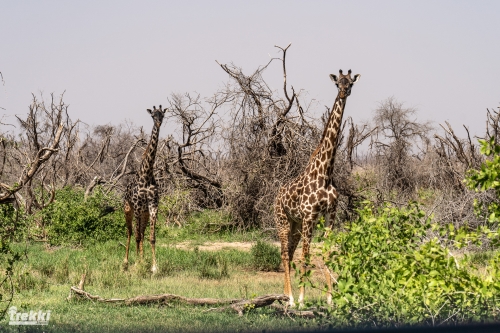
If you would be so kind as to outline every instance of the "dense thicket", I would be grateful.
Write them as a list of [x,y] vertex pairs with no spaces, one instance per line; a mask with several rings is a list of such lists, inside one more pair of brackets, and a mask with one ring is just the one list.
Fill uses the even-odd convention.
[[[282,55],[247,75],[235,65],[219,65],[230,76],[227,85],[208,98],[198,96],[173,94],[167,98],[169,111],[166,122],[172,131],[162,138],[158,147],[155,176],[161,185],[162,211],[166,223],[182,224],[185,216],[191,212],[208,208],[225,211],[231,218],[233,228],[255,227],[272,228],[273,203],[277,189],[302,171],[320,138],[329,110],[317,119],[318,109],[287,82],[286,61],[288,48],[280,48]],[[418,199],[428,206],[440,221],[476,225],[481,222],[473,212],[473,200],[478,196],[487,201],[496,200],[490,192],[479,194],[467,190],[463,182],[466,170],[479,167],[483,160],[474,141],[470,136],[459,138],[448,123],[435,129],[429,122],[418,121],[415,110],[390,97],[378,105],[370,121],[362,125],[355,124],[349,116],[353,111],[348,108],[338,144],[335,173],[335,184],[341,194],[338,220],[352,219],[358,200],[371,199],[378,205],[388,201],[404,205],[409,199]],[[122,196],[126,183],[137,170],[148,139],[149,130],[136,127],[132,124],[88,126],[72,118],[62,96],[57,100],[53,95],[48,102],[34,95],[26,117],[19,117],[15,129],[3,125],[0,143],[0,202],[21,205],[26,214],[31,215],[46,208],[57,199],[57,191],[66,187],[82,188],[85,201],[98,185],[103,189],[103,195]],[[271,90],[263,75],[267,68],[278,63],[282,66],[284,83],[281,90]],[[487,110],[488,123],[486,137],[498,138],[499,112]],[[116,202],[102,209],[112,211],[120,208]],[[332,101],[337,92],[332,86]]]

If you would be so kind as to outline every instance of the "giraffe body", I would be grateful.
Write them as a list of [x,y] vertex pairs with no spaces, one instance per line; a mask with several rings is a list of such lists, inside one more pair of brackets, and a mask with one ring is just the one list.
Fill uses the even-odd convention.
[[142,158],[140,171],[128,185],[125,192],[124,206],[127,230],[127,234],[126,255],[124,261],[124,267],[128,268],[128,259],[130,242],[133,230],[133,220],[136,220],[134,232],[136,240],[136,252],[138,257],[143,258],[143,249],[144,233],[149,221],[150,227],[150,242],[152,250],[152,272],[156,273],[157,269],[155,253],[155,227],[157,216],[159,198],[158,193],[158,187],[154,175],[154,166],[160,128],[166,109],[163,110],[160,104],[159,109],[147,110],[153,118],[154,124],[151,135],[150,141],[146,149]]
[[[333,173],[334,159],[337,146],[337,139],[347,98],[350,94],[352,86],[361,76],[356,74],[352,80],[350,69],[347,75],[343,75],[340,69],[340,76],[330,75],[331,79],[336,83],[339,91],[324,131],[322,139],[317,148],[313,153],[304,171],[295,179],[280,188],[274,205],[276,226],[281,244],[281,256],[285,271],[284,292],[290,299],[289,304],[294,307],[294,299],[292,293],[290,271],[294,253],[301,238],[303,237],[301,274],[304,275],[306,271],[305,259],[308,258],[313,229],[320,217],[324,216],[327,227],[334,220],[338,194],[333,184]],[[327,298],[328,303],[331,304],[331,274],[325,266],[325,273],[329,292]],[[298,300],[300,305],[304,303],[305,289],[301,286]]]

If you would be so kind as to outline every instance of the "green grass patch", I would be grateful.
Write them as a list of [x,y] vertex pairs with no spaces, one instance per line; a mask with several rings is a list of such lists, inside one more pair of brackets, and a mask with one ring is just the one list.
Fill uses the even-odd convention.
[[[51,247],[41,243],[13,244],[17,251],[26,249],[28,255],[15,267],[13,279],[16,291],[12,305],[25,310],[52,310],[49,326],[37,327],[10,327],[6,318],[0,321],[0,331],[15,332],[94,332],[154,332],[165,331],[194,332],[277,331],[316,327],[317,323],[309,320],[297,319],[293,321],[286,317],[276,317],[271,309],[255,309],[241,317],[234,313],[204,312],[209,308],[175,304],[168,305],[132,306],[98,303],[75,299],[67,300],[70,287],[79,283],[82,273],[87,272],[85,290],[106,298],[117,297],[123,298],[149,294],[170,293],[191,297],[236,298],[250,298],[261,294],[282,293],[282,274],[258,273],[253,267],[253,258],[251,252],[232,249],[213,251],[202,251],[196,248],[189,250],[175,248],[170,239],[158,238],[157,245],[158,274],[152,276],[150,272],[151,265],[149,244],[145,243],[145,259],[139,262],[132,247],[129,270],[123,271],[122,266],[125,250],[119,241],[97,242],[78,247],[66,246]],[[321,291],[313,291],[308,295],[313,299],[321,297]]]
[[241,230],[235,229],[228,215],[224,212],[211,210],[206,210],[199,212],[195,212],[187,216],[184,227],[170,226],[168,227],[160,225],[158,229],[158,235],[172,243],[177,243],[186,241],[200,245],[206,242],[213,241],[252,242],[259,239],[272,237],[271,233],[267,235],[261,230]]
[[259,240],[256,244],[252,246],[251,250],[252,260],[252,264],[255,269],[263,271],[277,271],[280,269],[281,259],[280,249],[276,246],[267,242]]

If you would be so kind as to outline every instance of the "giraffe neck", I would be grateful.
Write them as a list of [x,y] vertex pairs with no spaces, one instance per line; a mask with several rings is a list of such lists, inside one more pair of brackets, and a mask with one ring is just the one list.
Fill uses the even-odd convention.
[[321,175],[328,180],[331,178],[333,172],[333,168],[337,146],[337,141],[347,97],[341,98],[339,93],[334,104],[324,131],[323,136],[316,150],[311,157],[310,164],[317,166],[319,165],[318,170],[318,175]]
[[152,130],[150,141],[143,156],[141,164],[140,174],[141,178],[145,177],[145,181],[153,178],[153,168],[154,166],[157,147],[159,134],[160,126],[155,123]]

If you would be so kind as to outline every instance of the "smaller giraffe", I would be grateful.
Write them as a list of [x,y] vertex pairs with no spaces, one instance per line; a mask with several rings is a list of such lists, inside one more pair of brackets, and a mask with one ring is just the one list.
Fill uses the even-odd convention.
[[124,204],[127,232],[126,255],[124,261],[124,268],[128,269],[128,263],[129,249],[132,232],[134,217],[136,222],[135,226],[136,252],[138,257],[143,258],[143,247],[144,235],[148,220],[150,223],[150,242],[152,250],[152,269],[153,275],[157,270],[155,251],[155,226],[157,218],[158,204],[159,200],[158,189],[153,170],[159,137],[160,127],[167,109],[162,109],[161,104],[159,108],[153,107],[154,110],[146,109],[153,119],[154,123],[149,143],[142,157],[140,171],[128,185],[126,189]]
[[[326,226],[334,222],[338,194],[333,184],[333,174],[334,160],[337,147],[337,140],[347,98],[351,93],[351,89],[354,83],[358,81],[360,75],[358,74],[351,78],[351,69],[346,76],[339,70],[340,76],[330,75],[331,80],[335,83],[338,89],[338,94],[333,106],[320,143],[312,155],[304,171],[293,180],[279,189],[274,206],[276,228],[281,242],[281,255],[285,273],[284,294],[289,296],[289,306],[295,306],[291,285],[290,270],[294,253],[301,238],[303,238],[302,253],[301,275],[304,276],[306,269],[306,258],[308,258],[313,229],[320,216],[325,216]],[[331,278],[329,270],[325,266],[325,274],[329,293],[326,301],[331,305]],[[303,305],[305,293],[304,285],[300,286],[299,305]]]

